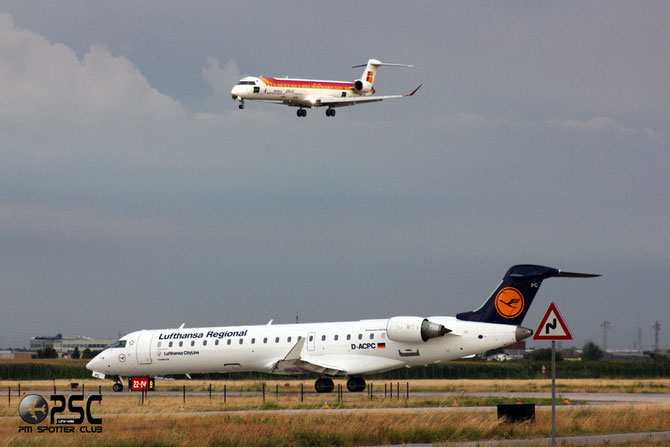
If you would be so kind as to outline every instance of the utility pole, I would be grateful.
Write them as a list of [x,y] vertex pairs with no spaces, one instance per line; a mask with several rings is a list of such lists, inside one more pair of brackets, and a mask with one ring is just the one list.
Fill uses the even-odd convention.
[[659,349],[659,337],[661,325],[657,320],[653,326],[655,334],[654,341],[654,351],[658,351]]
[[641,351],[643,351],[642,344],[642,330],[640,326],[638,327],[637,340],[637,349]]
[[610,322],[606,320],[605,319],[601,325],[600,325],[603,329],[603,350],[606,351],[607,349],[607,332],[609,328],[610,324]]
[[297,312],[296,310],[296,324],[300,323],[299,322],[298,310]]

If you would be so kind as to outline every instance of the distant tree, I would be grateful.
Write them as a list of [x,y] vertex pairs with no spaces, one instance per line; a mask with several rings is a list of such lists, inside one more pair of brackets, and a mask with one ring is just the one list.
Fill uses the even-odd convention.
[[603,357],[604,353],[599,347],[598,345],[593,342],[587,342],[582,349],[582,360],[599,360]]
[[[532,352],[531,356],[531,360],[542,361],[546,361],[550,362],[551,360],[552,351],[551,348],[544,348],[542,349],[538,349]],[[556,351],[555,358],[556,361],[563,361],[563,356],[560,351]]]
[[101,350],[96,350],[92,351],[88,348],[87,348],[83,351],[81,359],[82,358],[85,359],[91,359],[93,358],[101,352],[103,351]]
[[58,358],[58,354],[56,350],[51,346],[47,346],[42,350],[37,350],[37,354],[33,357],[43,359],[47,359]]
[[644,354],[649,356],[654,362],[668,362],[670,361],[670,357],[667,355],[661,353],[649,351],[644,351]]
[[79,347],[75,347],[71,355],[71,358],[74,359],[79,359],[81,356],[81,354],[78,348]]

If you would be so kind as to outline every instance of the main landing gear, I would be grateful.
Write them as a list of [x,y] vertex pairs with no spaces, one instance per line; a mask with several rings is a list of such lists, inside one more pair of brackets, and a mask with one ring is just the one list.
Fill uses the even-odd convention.
[[361,377],[353,376],[348,379],[347,384],[347,389],[351,392],[361,392],[365,390],[366,388],[366,384],[365,380]]
[[334,388],[334,384],[331,378],[323,377],[318,379],[317,379],[315,383],[315,389],[317,393],[328,393],[332,392]]
[[326,111],[326,116],[330,117],[334,117],[336,114],[336,110],[332,108],[328,108]]
[[306,117],[307,111],[305,109],[301,108],[297,110],[297,116],[300,117]]
[[[317,379],[315,383],[315,390],[319,393],[331,393],[334,389],[334,384],[331,378],[326,377],[322,377]],[[366,388],[366,381],[362,377],[355,376],[348,378],[347,385],[347,389],[351,392],[363,392]]]

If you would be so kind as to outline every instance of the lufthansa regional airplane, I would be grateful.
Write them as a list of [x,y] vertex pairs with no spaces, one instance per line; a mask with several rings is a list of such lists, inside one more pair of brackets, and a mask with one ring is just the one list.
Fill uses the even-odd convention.
[[375,59],[370,59],[367,64],[357,65],[351,68],[366,67],[361,77],[353,82],[284,78],[262,77],[246,77],[240,80],[231,91],[232,99],[240,102],[239,109],[244,109],[246,100],[256,100],[297,107],[297,116],[305,117],[307,113],[306,108],[319,107],[327,107],[326,116],[333,117],[336,113],[335,108],[365,103],[382,101],[386,99],[400,98],[414,95],[421,85],[409,94],[385,96],[372,96],[375,92],[373,85],[377,70],[381,66],[412,67],[412,65],[383,63]]
[[363,375],[378,373],[404,367],[424,365],[462,358],[515,343],[532,335],[533,330],[520,326],[543,280],[552,277],[588,278],[601,275],[566,272],[538,265],[515,265],[508,270],[499,286],[478,310],[458,313],[456,317],[442,316],[397,316],[393,318],[344,322],[266,325],[190,328],[142,330],[125,335],[85,365],[98,378],[109,378],[115,381],[114,391],[122,391],[125,377],[184,375],[188,377],[193,373],[215,373],[253,371],[284,375],[318,374],[315,386],[317,392],[332,392],[334,385],[331,376],[348,376],[347,388],[354,393],[367,388]]

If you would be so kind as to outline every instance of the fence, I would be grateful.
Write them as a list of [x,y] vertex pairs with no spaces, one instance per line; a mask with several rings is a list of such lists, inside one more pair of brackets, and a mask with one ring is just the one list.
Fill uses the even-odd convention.
[[[430,365],[422,367],[403,368],[372,376],[376,380],[443,379],[527,379],[546,377],[541,373],[542,365],[548,366],[547,362],[535,361],[484,362],[480,361],[462,361]],[[600,361],[562,361],[556,363],[556,377],[561,378],[663,378],[670,377],[670,362],[622,362]],[[42,364],[37,361],[32,362],[0,364],[0,380],[38,380],[91,378],[91,373],[83,366],[74,366],[55,364]],[[191,375],[195,378],[216,379],[256,379],[260,380],[281,379],[281,376],[258,373],[236,373],[232,374]],[[306,378],[312,376],[291,376],[295,378]]]

